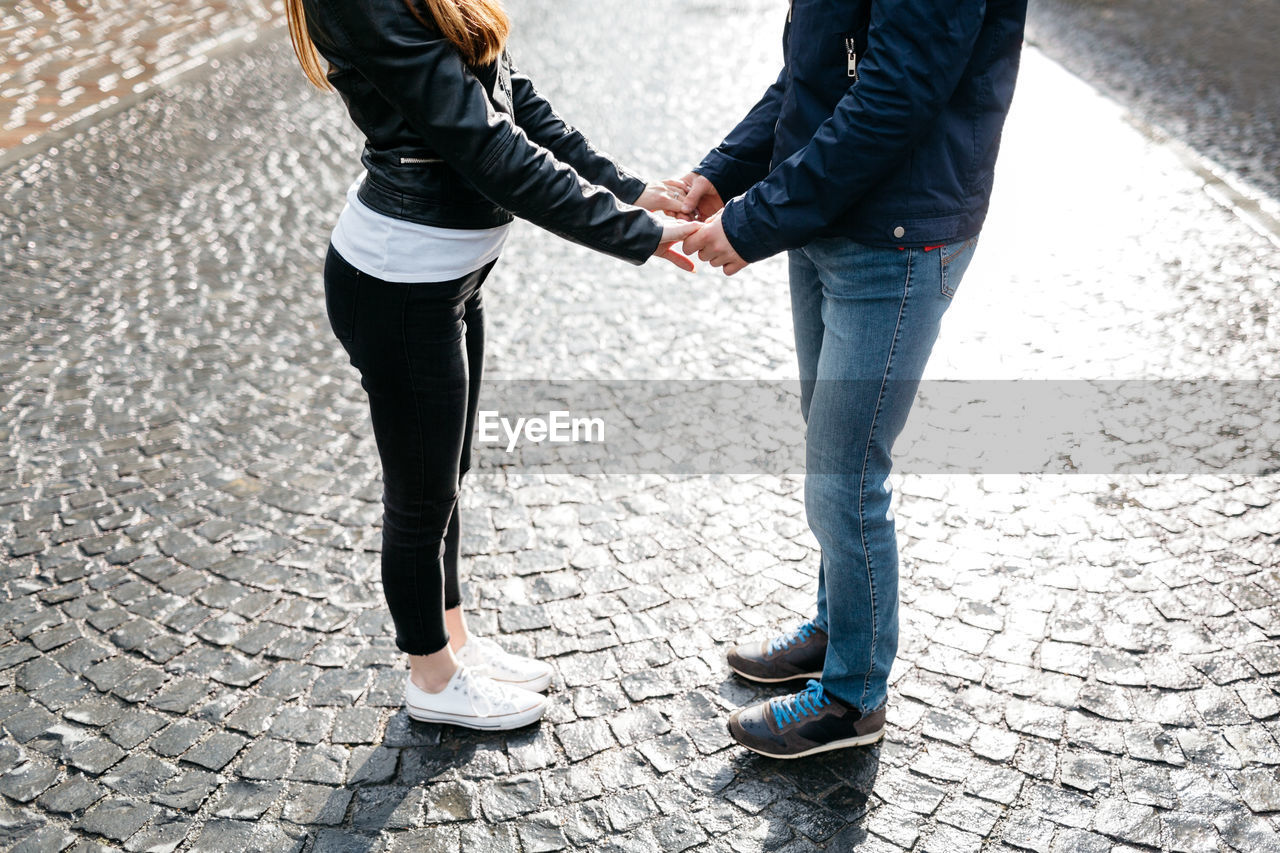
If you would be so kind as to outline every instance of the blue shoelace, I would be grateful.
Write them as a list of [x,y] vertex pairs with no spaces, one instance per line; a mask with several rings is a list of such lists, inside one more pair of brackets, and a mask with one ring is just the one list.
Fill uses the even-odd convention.
[[826,696],[823,686],[818,680],[808,680],[806,689],[794,695],[774,698],[769,702],[774,715],[776,724],[779,729],[810,715],[816,716],[821,708],[832,703],[831,699]]
[[816,627],[811,621],[807,621],[789,633],[773,638],[768,647],[768,653],[773,654],[782,650],[793,644],[805,641],[817,631]]

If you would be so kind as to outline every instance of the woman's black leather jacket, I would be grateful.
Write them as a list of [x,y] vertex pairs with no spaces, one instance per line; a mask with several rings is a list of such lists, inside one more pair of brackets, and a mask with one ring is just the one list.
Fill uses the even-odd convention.
[[[401,0],[304,0],[308,30],[318,50],[331,66],[328,78],[343,98],[353,121],[367,138],[362,160],[368,174],[359,196],[370,208],[396,218],[441,227],[472,229],[494,227],[511,221],[513,214],[588,248],[641,264],[657,249],[663,229],[648,212],[628,205],[644,190],[644,183],[593,149],[583,135],[563,122],[525,76],[513,68],[507,55],[484,67],[470,68],[439,31],[422,23]],[[424,3],[421,14],[430,21]]]

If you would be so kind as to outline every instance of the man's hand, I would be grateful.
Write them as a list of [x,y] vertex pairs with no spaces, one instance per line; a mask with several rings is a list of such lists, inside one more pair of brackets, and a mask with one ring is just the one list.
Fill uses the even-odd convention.
[[700,223],[666,220],[663,224],[663,235],[654,256],[667,260],[681,269],[690,272],[695,271],[695,265],[690,259],[674,249],[675,243],[688,239],[704,226]]
[[718,268],[722,268],[725,275],[731,276],[748,266],[747,262],[742,259],[729,241],[724,232],[719,213],[716,213],[701,229],[684,240],[683,249],[689,255],[697,254],[698,258]]
[[682,213],[689,188],[687,183],[679,179],[670,179],[659,183],[650,183],[635,201],[634,205],[653,212],[663,212],[677,216]]
[[708,221],[725,206],[715,186],[706,178],[694,171],[680,179],[689,188],[683,200],[682,210],[677,214],[680,218]]

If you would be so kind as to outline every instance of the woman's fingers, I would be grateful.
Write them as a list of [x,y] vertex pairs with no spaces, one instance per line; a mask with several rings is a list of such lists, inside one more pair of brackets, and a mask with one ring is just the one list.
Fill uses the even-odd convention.
[[688,188],[684,182],[678,179],[669,179],[659,183],[652,183],[648,184],[638,199],[634,202],[636,206],[655,212],[680,213],[684,211],[686,195]]
[[[714,267],[719,268],[727,275],[733,275],[745,268],[748,264],[740,258],[725,239],[718,223],[718,211],[709,222],[690,222],[668,219],[663,221],[663,231],[660,244],[654,254],[670,262],[684,270],[692,272],[696,268],[690,256],[694,256]],[[688,256],[675,250],[674,245],[683,242],[683,250]]]
[[699,222],[671,220],[663,223],[663,232],[660,243],[668,244],[682,241],[696,233],[704,226]]
[[666,192],[654,195],[652,206],[647,208],[653,211],[676,213],[682,212],[684,203],[683,196],[676,196],[674,193]]
[[691,272],[695,271],[695,265],[692,260],[675,250],[673,246],[667,246],[658,256],[667,260],[684,271]]
[[674,249],[674,245],[684,240],[701,229],[702,224],[697,222],[684,222],[677,220],[668,219],[663,221],[663,230],[659,246],[653,255],[667,260],[683,270],[692,272],[695,268],[693,261]]
[[684,244],[682,248],[687,254],[693,254],[697,252],[706,245],[706,234],[701,233],[706,224],[701,222],[696,223],[701,227],[692,234],[686,236]]

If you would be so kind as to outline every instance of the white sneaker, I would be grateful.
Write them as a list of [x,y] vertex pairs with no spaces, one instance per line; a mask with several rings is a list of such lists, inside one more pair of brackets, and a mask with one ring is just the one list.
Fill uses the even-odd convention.
[[414,720],[455,725],[474,729],[505,730],[519,728],[542,718],[548,703],[544,696],[512,685],[499,683],[464,666],[460,666],[445,688],[439,693],[430,693],[414,685],[410,678],[406,677],[405,704],[408,715]]
[[492,640],[470,635],[466,644],[454,653],[459,662],[496,681],[537,692],[546,691],[551,681],[554,669],[548,664],[541,661],[508,653]]

